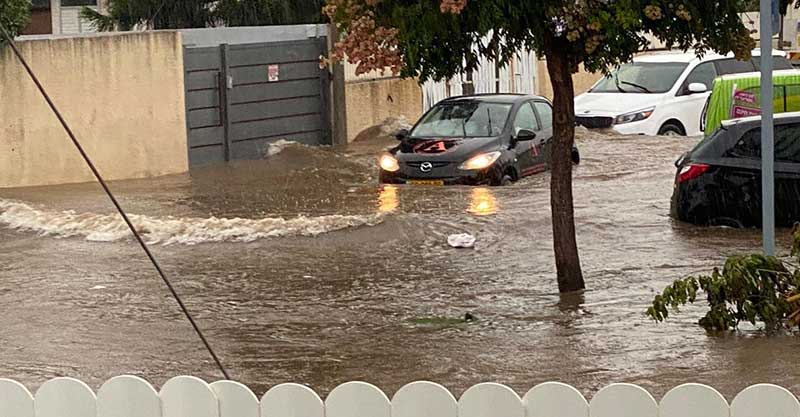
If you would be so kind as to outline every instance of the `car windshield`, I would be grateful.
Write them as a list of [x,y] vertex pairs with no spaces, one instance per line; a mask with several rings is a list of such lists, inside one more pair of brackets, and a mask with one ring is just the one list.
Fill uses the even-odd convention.
[[633,62],[621,66],[599,82],[590,92],[607,93],[611,92],[620,93],[664,93],[671,89],[688,64],[679,62],[663,62],[659,63],[641,62]]
[[411,137],[421,138],[436,137],[493,137],[501,134],[508,118],[512,105],[507,103],[498,103],[473,100],[442,103],[436,105],[418,124],[411,133]]

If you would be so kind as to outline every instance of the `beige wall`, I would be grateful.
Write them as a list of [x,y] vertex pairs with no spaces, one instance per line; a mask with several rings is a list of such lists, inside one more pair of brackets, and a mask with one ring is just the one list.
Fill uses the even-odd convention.
[[[573,81],[576,96],[585,92],[594,85],[594,83],[602,77],[602,73],[592,73],[588,72],[581,66],[578,73],[573,74]],[[539,77],[538,82],[538,94],[551,99],[553,98],[552,89],[545,59],[538,61],[538,73]]]
[[[188,169],[185,117],[182,52],[180,34],[175,32],[147,32],[19,42],[21,51],[102,174],[108,179],[130,179],[184,172]],[[94,179],[55,117],[8,47],[0,52],[0,187],[30,186],[90,181]]]
[[382,122],[391,117],[405,117],[412,125],[422,114],[422,90],[415,79],[386,78],[377,80],[350,82],[346,83],[346,100],[348,131],[348,141],[352,141],[361,132]]

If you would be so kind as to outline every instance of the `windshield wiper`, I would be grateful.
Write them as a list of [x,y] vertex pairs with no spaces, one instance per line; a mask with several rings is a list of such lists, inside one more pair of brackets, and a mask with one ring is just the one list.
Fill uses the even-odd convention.
[[634,83],[626,81],[619,81],[619,79],[618,78],[619,83],[632,86],[641,90],[647,93],[653,93],[649,89],[641,85]]
[[620,81],[618,75],[615,74],[614,77],[615,81],[615,85],[618,90],[622,93],[626,93],[627,91],[623,89],[620,85]]

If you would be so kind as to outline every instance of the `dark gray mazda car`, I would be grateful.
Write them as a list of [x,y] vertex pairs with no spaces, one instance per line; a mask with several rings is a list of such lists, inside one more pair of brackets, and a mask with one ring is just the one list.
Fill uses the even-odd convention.
[[[489,94],[457,97],[444,100],[430,109],[410,131],[404,130],[396,134],[400,144],[390,149],[380,157],[380,179],[382,183],[441,185],[452,184],[483,185],[506,185],[523,177],[547,170],[549,166],[553,116],[551,103],[544,98],[532,95]],[[572,156],[576,164],[580,158],[575,147]]]

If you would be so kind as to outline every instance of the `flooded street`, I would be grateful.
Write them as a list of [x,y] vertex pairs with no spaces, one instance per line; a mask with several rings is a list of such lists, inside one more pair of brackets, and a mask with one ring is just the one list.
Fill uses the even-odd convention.
[[[703,382],[718,388],[729,400],[747,385],[770,381],[800,394],[799,337],[766,335],[752,331],[711,336],[695,324],[705,310],[702,302],[663,324],[653,324],[643,313],[656,292],[673,280],[720,265],[726,255],[760,249],[760,231],[694,227],[674,222],[668,215],[676,158],[695,144],[695,139],[672,137],[610,137],[586,134],[578,140],[583,159],[575,174],[576,225],[587,289],[581,296],[558,297],[552,251],[548,173],[504,188],[422,188],[378,186],[375,156],[390,140],[367,141],[342,149],[289,146],[266,160],[197,170],[188,175],[110,184],[129,211],[234,379],[249,385],[259,395],[278,382],[305,382],[322,394],[345,381],[365,379],[391,394],[407,382],[424,379],[442,383],[457,395],[475,383],[493,381],[507,384],[522,394],[537,383],[552,380],[569,383],[589,396],[607,383],[632,382],[647,388],[658,398],[680,382]],[[51,376],[73,376],[97,387],[109,377],[126,373],[139,375],[158,385],[175,375],[189,374],[215,380],[221,377],[176,304],[96,184],[0,190],[0,376],[16,379],[34,389]],[[477,237],[475,250],[454,250],[446,244],[447,235],[465,231]],[[478,322],[457,325],[438,319],[463,317],[469,311]],[[788,232],[780,231],[778,247],[788,253]]]

